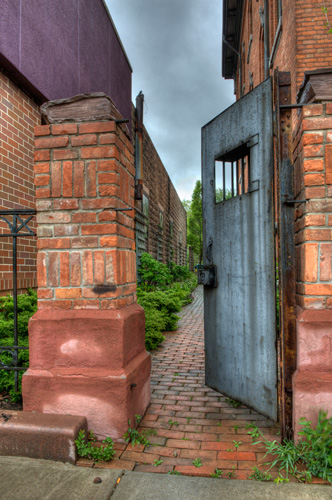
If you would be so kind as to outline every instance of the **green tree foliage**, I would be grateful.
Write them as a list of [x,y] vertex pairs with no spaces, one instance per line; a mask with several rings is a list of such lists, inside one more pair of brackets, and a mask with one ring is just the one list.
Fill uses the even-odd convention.
[[195,187],[193,192],[189,210],[187,210],[187,242],[188,246],[192,247],[195,255],[201,265],[203,258],[203,229],[202,206],[202,185],[200,180],[197,180]]
[[[216,188],[216,192],[215,194],[216,198],[216,202],[218,203],[223,201],[223,189],[219,187],[220,188]],[[232,198],[232,192],[230,189],[226,189],[225,199],[227,200],[231,198]]]

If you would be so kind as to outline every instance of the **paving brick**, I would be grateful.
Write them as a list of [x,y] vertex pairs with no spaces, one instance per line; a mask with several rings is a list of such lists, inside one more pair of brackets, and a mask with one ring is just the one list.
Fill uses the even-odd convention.
[[166,446],[168,447],[184,449],[193,449],[197,450],[201,448],[200,447],[201,443],[192,441],[178,440],[172,439],[168,439]]
[[[260,463],[264,449],[252,444],[252,438],[245,426],[254,421],[271,440],[279,438],[274,434],[278,428],[273,428],[270,421],[246,407],[234,408],[227,403],[225,396],[205,386],[204,369],[203,310],[202,291],[198,288],[195,293],[195,301],[182,310],[178,331],[165,334],[166,339],[157,351],[152,352],[152,383],[153,397],[152,402],[140,426],[143,429],[150,428],[156,430],[157,435],[150,438],[152,444],[159,445],[146,447],[143,451],[125,458],[124,454],[133,452],[129,448],[122,454],[121,459],[132,461],[141,460],[134,470],[161,472],[168,471],[174,468],[183,474],[209,477],[218,468],[224,471],[223,477],[228,478],[227,474],[235,471],[237,479],[248,479],[254,466]],[[161,466],[155,467],[151,457],[158,457],[163,461]],[[202,467],[194,467],[192,463],[195,458],[201,458]],[[233,440],[242,442],[238,449],[235,448]]]
[[190,458],[194,459],[197,458],[211,460],[216,460],[217,458],[217,453],[216,451],[206,450],[200,450],[202,449],[196,450],[188,449],[184,449],[180,451],[180,458]]
[[140,463],[145,463],[152,464],[154,461],[159,459],[159,455],[155,454],[143,453],[125,450],[122,454],[120,459],[132,461]]

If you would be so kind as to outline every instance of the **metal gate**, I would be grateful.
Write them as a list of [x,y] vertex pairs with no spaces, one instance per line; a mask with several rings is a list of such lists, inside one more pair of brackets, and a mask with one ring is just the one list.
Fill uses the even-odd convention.
[[206,368],[206,381],[207,385],[277,421],[277,365],[276,342],[275,284],[274,200],[273,179],[273,138],[272,81],[268,79],[202,128],[203,225],[205,254],[201,280],[205,285],[204,294]]

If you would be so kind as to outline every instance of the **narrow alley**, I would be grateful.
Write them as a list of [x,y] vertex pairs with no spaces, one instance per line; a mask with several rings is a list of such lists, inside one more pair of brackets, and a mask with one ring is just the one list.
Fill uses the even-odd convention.
[[[165,334],[165,341],[152,355],[152,373],[151,377],[152,391],[151,403],[140,425],[140,431],[151,429],[157,434],[149,436],[150,446],[115,443],[116,459],[108,463],[94,464],[99,468],[116,468],[128,470],[210,477],[218,469],[221,478],[249,479],[254,467],[270,458],[264,458],[264,448],[260,445],[254,445],[252,434],[256,425],[268,440],[279,440],[277,427],[269,420],[244,406],[234,408],[229,399],[204,385],[204,341],[203,288],[199,287],[195,290],[193,302],[181,311],[178,331]],[[81,458],[77,465],[92,466],[92,462]],[[278,472],[272,472],[272,477],[276,477]],[[267,470],[268,466],[263,466],[261,470]]]

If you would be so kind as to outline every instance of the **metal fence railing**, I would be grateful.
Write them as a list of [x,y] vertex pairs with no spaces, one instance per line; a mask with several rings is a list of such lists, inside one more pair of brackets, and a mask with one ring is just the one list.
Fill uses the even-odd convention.
[[29,223],[35,215],[36,211],[32,209],[20,209],[16,210],[0,210],[0,219],[6,223],[10,232],[5,232],[0,234],[0,238],[12,238],[12,255],[13,277],[13,313],[14,329],[13,333],[14,345],[10,346],[1,346],[1,338],[0,341],[0,357],[3,353],[10,354],[12,361],[4,363],[0,358],[0,370],[14,371],[15,379],[15,390],[18,391],[19,381],[19,377],[18,372],[26,370],[28,368],[26,367],[19,366],[18,354],[20,350],[27,350],[28,347],[18,345],[18,323],[17,319],[18,315],[17,300],[17,237],[32,237],[36,235],[29,225]]

